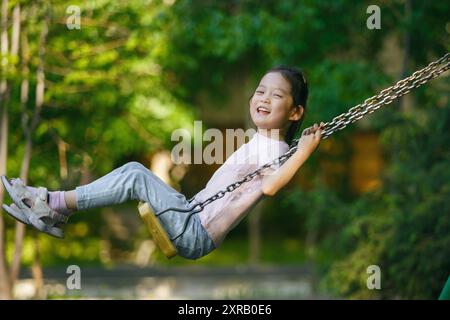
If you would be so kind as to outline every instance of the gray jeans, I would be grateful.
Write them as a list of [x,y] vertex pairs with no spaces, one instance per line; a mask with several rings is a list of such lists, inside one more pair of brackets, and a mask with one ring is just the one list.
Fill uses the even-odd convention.
[[[125,202],[129,200],[137,200],[147,202],[153,209],[155,213],[171,207],[186,209],[192,206],[183,195],[158,178],[154,173],[138,162],[129,162],[87,185],[76,187],[77,203],[78,210],[83,210],[91,208],[108,206]],[[213,242],[204,228],[201,223],[197,213],[194,213],[189,220],[185,232],[173,242],[178,251],[179,256],[189,259],[197,259],[211,252],[215,247]],[[159,216],[160,221],[171,239],[181,232],[185,223],[189,213],[182,212],[178,212],[170,210]]]

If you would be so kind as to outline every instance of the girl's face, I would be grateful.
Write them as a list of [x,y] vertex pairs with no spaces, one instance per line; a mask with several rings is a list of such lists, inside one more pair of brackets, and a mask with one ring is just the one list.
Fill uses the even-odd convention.
[[261,80],[250,101],[250,114],[253,121],[258,128],[259,129],[280,129],[279,135],[283,138],[289,124],[293,120],[295,121],[301,118],[303,111],[303,107],[295,107],[293,104],[293,99],[291,95],[291,85],[279,72],[269,72]]

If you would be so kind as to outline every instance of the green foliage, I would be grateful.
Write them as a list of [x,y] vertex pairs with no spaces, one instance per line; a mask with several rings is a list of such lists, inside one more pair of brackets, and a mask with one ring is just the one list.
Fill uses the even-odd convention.
[[[155,150],[171,147],[170,134],[176,128],[190,128],[198,115],[195,105],[197,92],[205,91],[218,100],[227,99],[229,94],[223,89],[229,73],[244,72],[257,84],[264,71],[277,64],[292,64],[306,71],[311,93],[304,126],[320,121],[327,121],[392,83],[398,75],[386,74],[380,56],[390,49],[384,46],[387,39],[395,38],[402,42],[409,33],[410,39],[408,71],[423,66],[448,49],[448,3],[436,1],[414,1],[410,18],[405,13],[405,1],[382,2],[382,30],[368,30],[365,26],[369,1],[255,1],[203,1],[179,0],[170,5],[163,1],[85,1],[78,4],[82,10],[81,30],[68,30],[65,25],[67,2],[55,0],[47,6],[21,0],[23,12],[27,15],[23,23],[30,44],[30,95],[26,110],[20,107],[20,82],[25,75],[21,72],[19,57],[6,56],[7,66],[0,71],[11,84],[8,175],[18,176],[24,151],[21,119],[23,115],[33,116],[39,41],[45,14],[50,13],[49,33],[45,53],[46,93],[40,122],[33,136],[33,152],[29,182],[55,189],[78,186],[83,170],[99,177],[127,160],[139,160]],[[414,91],[415,107],[400,114],[396,103],[374,115],[365,129],[379,131],[387,164],[383,173],[383,185],[380,190],[353,198],[348,194],[348,181],[338,181],[334,190],[323,182],[317,159],[327,154],[319,150],[300,172],[315,177],[307,189],[286,190],[271,202],[264,217],[264,233],[285,239],[277,252],[275,245],[262,254],[264,261],[302,261],[306,257],[317,261],[325,278],[324,284],[338,296],[354,298],[436,298],[450,270],[449,206],[449,122],[448,93],[437,84]],[[73,222],[72,239],[57,246],[47,238],[42,239],[42,252],[55,252],[43,262],[49,264],[67,260],[98,263],[102,220],[95,210]],[[205,258],[205,263],[242,261],[247,255],[241,244],[232,243],[224,252]],[[365,287],[366,267],[372,264],[380,265],[383,274],[381,291],[370,291]],[[60,156],[57,146],[60,139],[67,143],[68,179],[61,179],[59,171]],[[346,131],[335,135],[332,143],[348,144],[350,134],[357,134],[358,126],[350,126]],[[31,238],[26,238],[24,262],[32,263]],[[346,162],[350,156],[344,152],[331,161]],[[131,247],[147,235],[138,233],[135,241],[126,242]],[[246,231],[242,227],[235,230],[238,237]]]
[[[404,117],[403,122],[383,130],[382,140],[386,149],[392,149],[392,159],[386,171],[383,187],[376,192],[366,194],[347,204],[322,201],[314,203],[309,199],[320,198],[321,190],[316,189],[301,197],[294,195],[287,197],[294,202],[301,198],[301,203],[295,207],[301,212],[309,211],[311,214],[304,218],[305,229],[310,223],[311,215],[317,215],[316,219],[323,223],[314,225],[321,232],[319,248],[326,259],[320,260],[327,275],[324,285],[330,290],[334,290],[336,295],[354,298],[385,298],[436,299],[450,270],[450,237],[448,233],[450,229],[450,212],[449,153],[447,143],[449,137],[450,111],[448,107],[428,113],[427,126],[420,126],[417,119],[413,117]],[[382,273],[382,290],[368,290],[366,286],[367,267],[373,264],[380,266]],[[338,221],[336,232],[331,232],[327,229],[329,221]],[[332,199],[334,194],[330,189],[325,197]]]

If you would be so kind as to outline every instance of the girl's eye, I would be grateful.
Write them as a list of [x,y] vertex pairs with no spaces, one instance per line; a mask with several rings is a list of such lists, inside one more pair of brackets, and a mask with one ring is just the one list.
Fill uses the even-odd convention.
[[273,95],[278,98],[282,98],[282,96],[278,94]]
[[255,92],[258,94],[262,94],[265,92],[258,90]]

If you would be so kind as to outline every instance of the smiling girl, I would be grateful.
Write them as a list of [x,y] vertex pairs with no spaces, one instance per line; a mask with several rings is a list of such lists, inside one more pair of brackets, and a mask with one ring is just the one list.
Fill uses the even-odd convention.
[[[201,202],[231,183],[239,180],[259,167],[279,157],[287,151],[304,118],[308,95],[308,85],[302,72],[292,67],[280,67],[269,69],[260,81],[249,102],[249,111],[257,131],[249,141],[237,149],[213,175],[203,190],[197,193],[191,202],[185,196],[168,185],[141,164],[137,162],[129,162],[87,185],[79,186],[74,190],[49,192],[45,187],[36,188],[24,185],[23,181],[17,178],[9,179],[2,175],[2,182],[15,203],[10,206],[2,205],[5,211],[18,220],[56,237],[63,237],[62,227],[74,212],[92,208],[108,206],[134,200],[147,202],[155,212],[174,207],[184,209],[192,208],[195,203]],[[324,123],[304,129],[298,143],[298,149],[284,164],[268,168],[261,174],[232,192],[206,206],[203,210],[192,215],[175,211],[169,211],[158,217],[171,239],[179,233],[187,219],[189,219],[184,233],[173,241],[179,255],[189,259],[197,259],[209,253],[220,245],[226,236],[263,197],[273,196],[290,181],[298,170],[318,146],[321,139]]]

